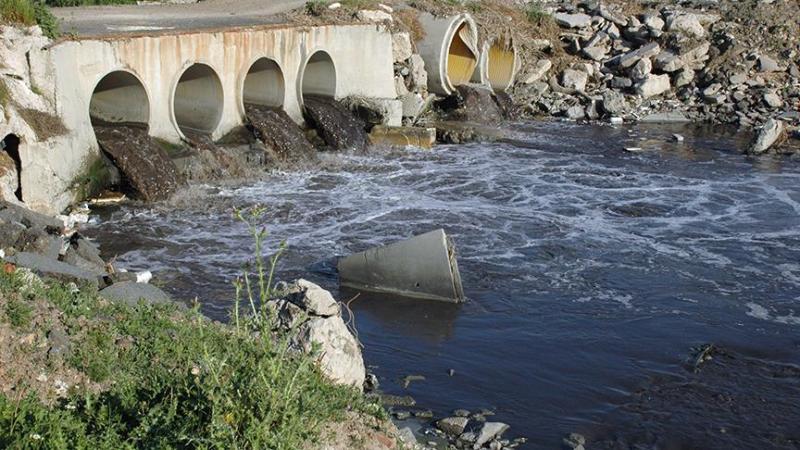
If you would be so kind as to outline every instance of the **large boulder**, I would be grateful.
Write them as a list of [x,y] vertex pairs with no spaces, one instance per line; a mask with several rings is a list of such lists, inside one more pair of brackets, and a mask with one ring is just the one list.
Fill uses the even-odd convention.
[[706,35],[706,31],[697,15],[690,13],[677,13],[670,16],[667,20],[667,31],[679,33],[692,37],[698,38],[702,38]]
[[769,119],[762,127],[749,149],[749,153],[754,154],[762,154],[766,152],[785,137],[785,127],[782,121],[774,119]]
[[636,85],[636,93],[645,98],[647,98],[660,95],[670,90],[671,87],[669,75],[665,74],[659,75],[651,74]]
[[561,84],[564,88],[579,91],[585,91],[588,80],[588,74],[584,71],[569,69],[563,71],[561,78]]
[[278,327],[285,331],[295,330],[291,338],[291,345],[296,350],[309,353],[317,349],[316,357],[321,370],[333,382],[362,389],[366,376],[365,366],[359,344],[348,328],[341,316],[341,308],[328,291],[307,280],[300,279],[280,287],[284,296],[269,301],[266,305],[276,311],[278,318]]
[[149,284],[126,281],[114,284],[100,291],[99,296],[113,303],[125,304],[131,306],[137,305],[141,301],[147,304],[168,304],[172,302],[169,296],[160,289]]
[[9,262],[18,266],[27,268],[41,277],[53,279],[65,282],[74,282],[77,284],[87,284],[96,288],[103,283],[102,278],[105,274],[98,271],[92,272],[51,258],[41,254],[26,252],[20,252],[13,255],[7,256],[5,259]]

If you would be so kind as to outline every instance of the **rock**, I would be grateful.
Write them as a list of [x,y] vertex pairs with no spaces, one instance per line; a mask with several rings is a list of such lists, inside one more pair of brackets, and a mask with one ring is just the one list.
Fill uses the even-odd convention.
[[553,17],[558,25],[565,28],[585,28],[591,25],[592,20],[591,16],[581,13],[572,14],[564,13],[557,13],[553,15]]
[[668,50],[664,50],[655,57],[653,61],[653,64],[656,69],[666,72],[674,72],[678,70],[685,65],[684,64],[683,60],[677,55]]
[[597,11],[601,17],[607,20],[613,24],[620,26],[626,26],[628,23],[628,21],[623,14],[617,12],[612,10],[610,6],[600,1]]
[[534,39],[530,42],[530,46],[535,50],[541,51],[545,51],[552,48],[552,44],[550,40],[546,39]]
[[776,61],[767,55],[761,55],[758,59],[758,64],[759,72],[765,73],[781,71],[781,69]]
[[20,252],[13,255],[6,256],[5,260],[18,266],[28,268],[39,276],[54,279],[65,282],[74,282],[77,284],[88,284],[96,288],[102,284],[102,273],[91,272],[45,256],[28,252]]
[[602,105],[602,109],[609,115],[617,115],[621,114],[627,110],[627,103],[624,94],[616,91],[608,91],[603,94]]
[[586,57],[595,61],[602,61],[605,57],[609,51],[606,47],[598,46],[594,46],[592,47],[587,47],[582,49],[582,54]]
[[644,98],[648,98],[659,95],[670,90],[670,80],[669,76],[665,74],[661,75],[650,74],[643,80],[636,85],[636,92]]
[[562,72],[561,80],[561,84],[564,88],[579,91],[585,91],[586,85],[588,81],[588,74],[585,72],[572,69],[567,69]]
[[412,56],[413,52],[410,34],[407,32],[392,33],[392,50],[394,62],[401,62],[407,60]]
[[619,117],[610,117],[609,119],[609,123],[613,125],[619,125],[623,124],[624,121],[623,118]]
[[664,20],[659,17],[658,15],[654,14],[645,14],[642,19],[642,22],[651,32],[656,31],[660,31],[664,29],[665,24]]
[[613,77],[610,83],[610,87],[617,89],[625,89],[630,88],[633,84],[632,79],[625,77]]
[[697,15],[690,13],[678,13],[669,17],[667,21],[667,30],[671,32],[675,32],[698,38],[701,38],[705,36],[706,32]]
[[497,123],[503,119],[503,113],[500,109],[491,90],[486,86],[474,84],[457,85],[455,90],[451,95],[440,101],[435,104],[441,109],[448,120],[462,121],[480,123]]
[[386,12],[390,14],[394,12],[394,9],[391,7],[387,5],[380,3],[376,5],[378,6],[377,7]]
[[579,120],[585,118],[585,111],[583,107],[579,105],[575,105],[567,109],[566,116],[570,119],[575,120]]
[[682,113],[675,111],[666,112],[650,114],[639,119],[640,124],[641,123],[688,123],[692,121]]
[[530,73],[524,82],[526,84],[531,84],[539,80],[549,71],[552,66],[552,62],[547,59],[539,59],[533,66]]
[[643,58],[650,58],[656,56],[661,52],[661,48],[659,44],[655,42],[643,46],[636,50],[626,53],[619,58],[617,62],[621,68],[627,68],[631,67]]
[[293,346],[307,353],[312,352],[317,345],[318,362],[323,373],[332,381],[337,384],[348,385],[359,389],[363,388],[365,377],[365,366],[359,345],[340,316],[314,317],[300,325],[297,334],[293,339]]
[[679,143],[684,141],[684,137],[682,135],[678,134],[673,134],[672,137],[675,142],[679,142]]
[[384,11],[370,10],[361,10],[356,13],[356,17],[359,21],[376,23],[385,21],[389,22],[393,22],[393,18],[391,14]]
[[766,92],[763,97],[764,103],[771,108],[776,109],[774,108],[779,108],[783,106],[783,101],[778,93],[772,92]]
[[340,306],[328,291],[313,283],[304,279],[298,279],[288,288],[289,294],[286,299],[305,310],[308,314],[323,317],[329,317],[339,315],[341,312]]
[[413,54],[409,59],[409,70],[410,72],[409,77],[411,86],[415,92],[427,93],[427,83],[428,77],[424,61],[419,54]]
[[409,448],[416,448],[418,443],[416,438],[412,430],[408,427],[404,427],[398,431],[398,438]]
[[[706,60],[710,47],[710,42],[701,42],[701,43],[687,50],[680,52],[679,54],[681,61],[684,66],[692,66],[699,65],[701,62]],[[694,67],[693,68],[699,69],[703,67]]]
[[99,296],[113,303],[118,303],[133,306],[137,305],[141,301],[152,305],[159,304],[168,304],[173,303],[169,296],[160,289],[154,286],[149,284],[126,281],[122,282],[116,283],[100,291]]
[[395,418],[402,421],[407,419],[411,417],[411,413],[407,411],[395,411],[394,414]]
[[769,119],[762,127],[748,151],[752,154],[761,154],[766,152],[774,145],[785,137],[785,127],[782,121],[774,119]]
[[631,78],[634,80],[639,81],[645,79],[649,75],[652,70],[652,61],[648,58],[642,58],[634,65],[630,72]]
[[675,87],[682,87],[690,84],[694,81],[695,75],[694,70],[687,68],[685,68],[676,74],[674,81]]
[[402,101],[394,99],[373,98],[358,96],[350,96],[340,100],[340,103],[346,107],[359,119],[368,125],[368,128],[378,125],[397,126],[402,126]]
[[455,436],[461,435],[464,431],[469,420],[467,417],[449,417],[440,420],[436,422],[436,427],[442,431],[450,435]]
[[4,151],[0,150],[0,201],[4,201],[12,203],[18,203],[19,201],[16,196],[16,192],[19,186],[19,178],[15,160]]
[[569,449],[576,450],[582,450],[584,445],[586,444],[586,440],[584,436],[578,433],[570,433],[568,436],[564,437],[562,441],[565,447]]
[[500,422],[485,422],[480,429],[478,436],[475,442],[476,446],[481,447],[486,443],[502,435],[507,430],[510,428],[507,424]]
[[470,411],[465,409],[457,409],[453,411],[453,415],[457,417],[466,417],[470,416]]
[[415,118],[419,115],[426,104],[426,100],[420,94],[416,93],[409,93],[401,98],[402,109],[402,113],[403,117],[411,118]]
[[38,234],[45,234],[60,235],[63,231],[64,226],[62,222],[52,217],[38,213],[18,205],[6,202],[0,201],[0,219],[10,223],[18,223],[22,225],[27,229],[31,230]]
[[400,76],[394,76],[395,86],[395,91],[397,98],[401,99],[409,93],[407,86],[406,86],[404,77]]
[[412,407],[416,405],[416,401],[412,397],[408,396],[399,396],[387,394],[379,394],[378,398],[381,404],[387,407],[394,406]]
[[730,84],[735,86],[737,85],[741,85],[747,82],[748,78],[748,76],[746,72],[737,72],[739,73],[732,74],[728,79]]
[[61,328],[53,328],[48,332],[47,337],[49,348],[47,354],[49,358],[58,356],[63,357],[69,353],[71,348],[69,337],[67,333]]

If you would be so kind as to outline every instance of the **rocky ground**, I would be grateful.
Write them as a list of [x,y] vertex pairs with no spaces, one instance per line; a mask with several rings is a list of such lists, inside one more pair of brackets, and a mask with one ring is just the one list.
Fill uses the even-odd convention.
[[735,124],[743,128],[765,126],[766,134],[750,151],[761,154],[797,129],[800,119],[800,27],[797,20],[800,4],[791,0],[704,1],[692,0],[677,2],[650,1],[642,2],[547,2],[540,4],[542,14],[549,14],[560,28],[558,40],[542,51],[540,58],[523,69],[511,95],[523,115],[563,117],[574,120],[614,120],[658,122],[686,121]]

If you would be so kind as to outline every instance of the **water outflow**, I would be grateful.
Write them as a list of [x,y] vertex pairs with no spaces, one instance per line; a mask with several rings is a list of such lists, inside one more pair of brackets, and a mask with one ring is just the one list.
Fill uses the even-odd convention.
[[255,136],[268,147],[274,151],[281,160],[300,161],[312,160],[317,155],[313,146],[306,137],[302,130],[286,113],[282,108],[245,103],[246,115]]
[[304,100],[305,117],[309,125],[316,130],[325,143],[334,150],[348,150],[365,151],[368,143],[365,123],[359,119],[347,108],[338,101],[330,97],[313,95],[305,95]]
[[94,125],[94,130],[99,146],[119,170],[123,180],[123,190],[133,191],[128,193],[145,201],[153,201],[164,200],[179,187],[185,183],[173,162],[166,153],[164,149],[157,144],[149,134],[146,126],[135,124],[117,124],[105,123]]
[[[592,440],[595,424],[606,422],[612,431],[626,432],[629,423],[606,415],[624,403],[654,374],[686,374],[682,364],[691,348],[708,342],[762,360],[800,364],[800,165],[796,160],[749,159],[736,151],[747,144],[723,133],[681,128],[592,127],[553,123],[525,125],[503,130],[513,138],[505,142],[438,147],[433,151],[372,151],[368,154],[323,153],[315,170],[275,172],[242,186],[196,186],[185,202],[145,208],[125,207],[105,213],[96,228],[87,230],[118,263],[133,270],[152,270],[174,297],[190,300],[198,296],[205,314],[227,321],[234,296],[232,282],[253,254],[247,227],[230,216],[232,206],[268,205],[262,224],[270,231],[265,250],[287,238],[289,248],[278,269],[278,279],[306,278],[332,290],[337,299],[349,301],[354,295],[338,290],[338,278],[329,260],[442,227],[457,245],[459,270],[468,302],[458,305],[360,297],[350,303],[367,364],[374,368],[386,392],[411,396],[441,417],[458,408],[495,410],[493,419],[511,424],[508,436],[527,435],[530,449],[558,449],[565,434],[579,431]],[[737,398],[753,398],[752,383],[725,383],[726,397],[693,402],[689,392],[675,391],[684,399],[668,412],[671,431],[696,430],[720,444],[697,448],[770,448],[776,445],[747,446],[742,435],[772,436],[771,428],[729,427],[721,413],[775,415],[771,401],[738,408]],[[774,378],[771,371],[751,371],[766,382],[798,387],[798,378]],[[427,379],[404,388],[400,380],[408,374],[423,374]],[[696,413],[713,408],[714,415],[697,426]],[[662,404],[643,404],[656,418]],[[626,145],[644,148],[643,152],[625,153]],[[684,143],[672,142],[672,132],[684,135]]]

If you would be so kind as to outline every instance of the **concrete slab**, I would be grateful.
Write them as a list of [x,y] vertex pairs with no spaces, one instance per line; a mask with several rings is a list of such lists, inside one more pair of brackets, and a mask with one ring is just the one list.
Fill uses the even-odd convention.
[[359,290],[396,294],[407,297],[443,301],[455,303],[465,301],[456,259],[454,246],[443,230],[439,229],[397,243],[375,248],[340,259],[338,265],[341,285]]

